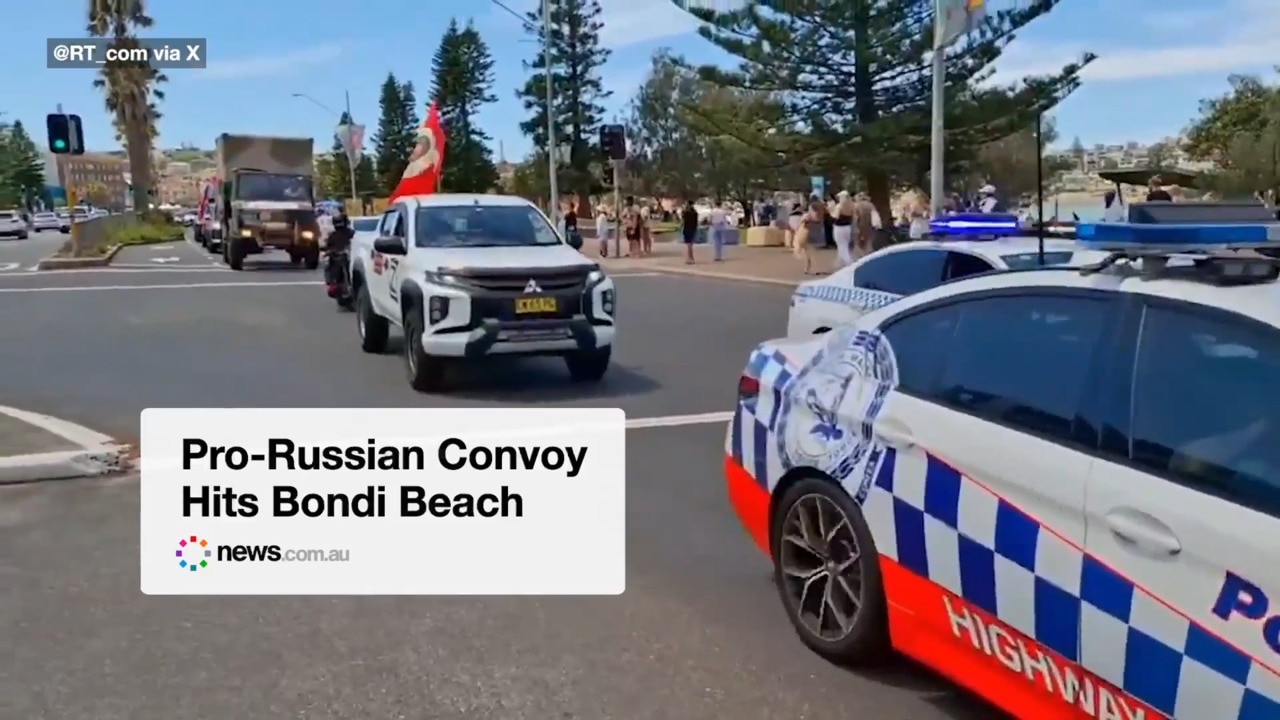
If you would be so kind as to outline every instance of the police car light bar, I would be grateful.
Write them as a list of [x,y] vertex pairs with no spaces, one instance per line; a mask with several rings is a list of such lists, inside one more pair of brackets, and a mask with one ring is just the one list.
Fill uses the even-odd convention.
[[992,237],[1017,234],[1022,230],[1018,217],[1013,215],[963,213],[944,216],[930,221],[930,233],[935,236],[965,237],[980,236]]
[[1099,223],[1077,225],[1077,240],[1091,249],[1116,252],[1191,253],[1233,249],[1250,249],[1262,247],[1280,247],[1280,223],[1216,225],[1206,224],[1151,225],[1120,223]]

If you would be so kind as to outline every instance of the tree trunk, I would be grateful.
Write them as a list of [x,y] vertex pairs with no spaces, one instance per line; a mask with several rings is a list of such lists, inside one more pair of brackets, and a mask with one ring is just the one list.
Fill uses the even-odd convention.
[[151,176],[150,139],[144,126],[139,128],[129,129],[126,140],[128,158],[130,169],[134,212],[139,215],[150,209],[150,189],[152,180]]

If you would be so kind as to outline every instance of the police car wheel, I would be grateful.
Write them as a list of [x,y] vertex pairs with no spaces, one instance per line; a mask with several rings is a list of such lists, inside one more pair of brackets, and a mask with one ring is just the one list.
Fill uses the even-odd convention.
[[789,487],[777,503],[770,530],[775,583],[789,619],[804,644],[827,660],[846,665],[869,664],[887,657],[888,641],[887,614],[875,542],[857,504],[833,481],[807,477]]
[[374,312],[368,289],[362,283],[356,301],[356,309],[357,329],[360,337],[362,350],[367,353],[385,353],[389,332],[388,322]]

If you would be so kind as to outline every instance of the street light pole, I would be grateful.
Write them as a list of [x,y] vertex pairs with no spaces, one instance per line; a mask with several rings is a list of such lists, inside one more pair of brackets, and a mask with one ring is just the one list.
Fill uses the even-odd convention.
[[557,152],[558,146],[553,108],[552,38],[551,23],[551,0],[541,0],[542,19],[543,23],[544,65],[547,144],[550,200],[549,207],[552,222],[555,227],[559,228],[559,195],[557,173]]
[[350,190],[353,203],[358,204],[355,164],[353,148],[350,145],[352,139],[350,133],[351,129],[350,125],[354,125],[354,120],[351,111],[349,91],[344,91],[346,112],[345,116],[349,123],[348,132],[348,144],[347,153],[349,170]]
[[[343,115],[311,96],[304,93],[291,93],[292,97],[304,99],[314,104],[324,110],[342,119]],[[355,166],[351,159],[352,152],[347,151],[349,171],[350,190],[353,202],[358,200],[356,193]],[[346,112],[345,117],[354,124],[351,113],[349,91],[344,91]]]

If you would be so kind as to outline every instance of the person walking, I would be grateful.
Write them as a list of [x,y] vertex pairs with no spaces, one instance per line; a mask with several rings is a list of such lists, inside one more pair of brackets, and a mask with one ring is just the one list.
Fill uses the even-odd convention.
[[876,211],[868,196],[864,193],[859,193],[854,204],[854,249],[852,255],[852,261],[856,261],[874,250],[875,223]]
[[853,238],[853,225],[856,213],[856,205],[847,191],[840,191],[837,195],[832,222],[833,239],[837,250],[837,259],[838,267],[846,267],[854,261],[851,252]]
[[922,240],[930,231],[929,219],[930,199],[918,193],[908,208],[909,236],[911,240]]
[[804,263],[804,275],[810,275],[816,274],[813,268],[813,252],[816,245],[824,239],[825,230],[824,225],[825,219],[828,214],[826,205],[819,199],[811,202],[808,210],[799,216],[793,242],[794,246],[793,251],[796,257],[802,259]]
[[728,213],[723,204],[718,204],[712,208],[710,215],[710,237],[713,250],[713,261],[718,262],[723,261],[723,248],[727,238],[728,228]]
[[628,247],[628,257],[639,257],[641,249],[641,219],[638,207],[636,205],[634,197],[627,197],[626,206],[623,217],[623,225]]
[[608,211],[602,207],[596,207],[596,230],[599,247],[599,252],[601,258],[608,258],[608,247],[612,232],[612,222]]
[[688,200],[681,214],[681,225],[682,237],[686,250],[686,256],[685,263],[690,265],[694,264],[694,248],[699,227],[699,216],[692,200]]

